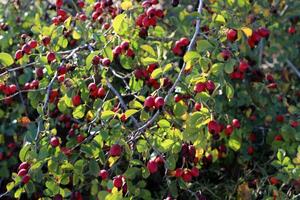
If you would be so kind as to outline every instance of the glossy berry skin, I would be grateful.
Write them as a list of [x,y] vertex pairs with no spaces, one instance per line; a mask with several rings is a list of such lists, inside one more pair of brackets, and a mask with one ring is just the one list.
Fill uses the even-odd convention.
[[195,107],[194,105],[196,111],[200,111],[202,107],[201,103],[197,103],[199,102],[195,103]]
[[233,131],[233,126],[231,125],[227,125],[224,131],[225,135],[229,137],[232,133]]
[[144,106],[146,108],[151,108],[155,106],[155,98],[153,96],[149,96],[145,99]]
[[42,42],[44,46],[48,46],[50,44],[51,38],[49,36],[45,36],[42,38]]
[[25,176],[27,174],[27,170],[25,169],[21,169],[20,171],[19,169],[18,176],[24,177],[22,176]]
[[17,52],[16,50],[15,56],[15,60],[18,60],[22,58],[23,57],[23,53],[22,50],[18,50]]
[[48,52],[46,56],[47,58],[48,63],[50,63],[56,59],[56,57],[54,53],[52,52]]
[[97,85],[94,83],[90,83],[88,86],[88,90],[90,91],[94,91],[97,90]]
[[227,33],[227,40],[231,42],[232,42],[236,41],[238,34],[236,30],[234,29],[230,29]]
[[75,105],[75,107],[79,105],[80,105],[81,101],[81,99],[79,95],[74,96],[72,98],[72,103],[74,107]]
[[162,108],[164,106],[165,102],[163,97],[156,97],[155,100],[155,108],[158,109]]
[[213,120],[209,122],[208,125],[208,131],[213,134],[219,133],[220,131],[220,127],[217,121],[215,120]]
[[215,89],[215,85],[213,81],[209,80],[205,83],[205,86],[209,93],[212,93]]
[[31,176],[30,178],[30,175],[26,174],[27,175],[23,176],[22,181],[23,184],[27,184],[30,180]]
[[106,93],[106,90],[102,87],[100,87],[97,92],[97,96],[100,98],[101,98],[105,97]]
[[77,143],[81,143],[85,140],[85,136],[81,134],[77,136],[76,139]]
[[238,67],[239,71],[243,72],[247,71],[247,70],[249,67],[249,65],[247,61],[244,60],[240,61],[240,62]]
[[109,176],[109,174],[107,170],[103,169],[101,170],[100,170],[99,174],[99,178],[100,176],[102,180],[106,180]]
[[31,51],[31,47],[27,44],[24,44],[22,47],[22,52],[28,55],[29,55]]
[[123,184],[123,181],[121,176],[116,176],[118,177],[115,177],[113,181],[114,187],[119,188],[121,188]]
[[121,49],[124,51],[128,50],[129,48],[129,42],[125,41],[123,41],[120,45]]
[[92,60],[93,65],[97,65],[100,64],[101,58],[100,56],[96,55],[95,55]]
[[28,43],[30,47],[31,48],[33,49],[36,48],[38,44],[36,40],[32,40]]
[[190,170],[184,170],[183,175],[182,173],[182,177],[183,181],[187,182],[191,182],[192,180],[192,172],[191,174]]
[[178,167],[175,171],[175,177],[177,177],[177,178],[182,176],[183,172],[183,169],[179,168]]
[[56,0],[56,7],[58,8],[62,7],[63,3],[63,0]]
[[206,84],[204,83],[197,83],[194,87],[194,92],[196,93],[200,93],[206,90]]
[[26,162],[23,162],[19,165],[18,170],[19,170],[23,169],[28,170],[30,166],[30,164]]
[[50,141],[50,143],[52,147],[56,147],[59,146],[60,142],[58,138],[56,137],[52,137]]
[[235,128],[240,128],[240,123],[238,119],[233,119],[232,122],[232,126]]
[[156,173],[158,171],[158,167],[156,162],[154,160],[150,160],[147,164],[147,168],[151,174]]
[[104,58],[103,60],[102,58],[102,65],[104,66],[108,66],[112,63],[111,62],[108,58]]
[[114,157],[119,156],[120,156],[122,152],[122,148],[119,144],[116,144],[112,145],[109,152],[110,156]]

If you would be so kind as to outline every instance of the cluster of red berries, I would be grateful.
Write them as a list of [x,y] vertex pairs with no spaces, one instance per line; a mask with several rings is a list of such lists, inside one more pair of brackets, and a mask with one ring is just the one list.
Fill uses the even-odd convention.
[[139,34],[140,37],[142,38],[146,38],[148,35],[148,30],[150,26],[155,27],[157,23],[157,18],[161,19],[164,17],[164,13],[163,10],[153,7],[159,3],[158,0],[145,0],[142,4],[142,5],[144,9],[144,13],[140,14],[137,18],[136,21],[136,25],[140,27],[141,28]]
[[230,136],[235,128],[239,129],[241,127],[240,123],[238,119],[233,119],[231,124],[227,125],[226,127],[222,124],[215,120],[211,120],[208,124],[207,126],[210,133],[214,135],[219,135],[220,132],[224,131],[224,132],[226,136]]
[[105,97],[106,93],[106,91],[103,87],[99,87],[99,89],[95,83],[91,83],[88,85],[88,89],[90,93],[90,96],[93,98],[101,98]]
[[6,85],[2,83],[0,83],[0,92],[2,92],[6,95],[11,95],[17,92],[17,86],[14,84]]
[[100,0],[102,1],[95,2],[93,6],[92,20],[95,22],[100,22],[98,23],[103,24],[102,27],[102,28],[106,30],[109,29],[110,25],[108,22],[105,22],[105,20],[108,21],[109,20],[104,18],[107,17],[110,15],[113,20],[118,13],[118,9],[114,7],[113,6],[113,1],[111,0]]
[[174,176],[178,178],[180,178],[181,177],[183,181],[187,182],[191,182],[193,177],[198,177],[200,173],[198,168],[194,166],[190,169],[186,168],[182,169],[183,168],[178,168],[175,170],[175,174]]
[[56,16],[52,18],[52,23],[56,25],[58,25],[64,22],[69,17],[66,11],[60,8],[63,6],[63,0],[56,0],[56,8],[57,16]]
[[159,66],[157,63],[153,63],[148,65],[147,69],[143,68],[139,68],[134,71],[135,78],[139,80],[145,80],[147,85],[151,87],[151,86],[156,89],[158,89],[160,86],[159,82],[155,79],[151,78],[151,76],[150,76],[155,69]]
[[249,44],[250,48],[254,48],[259,42],[262,38],[268,38],[270,34],[270,32],[267,28],[263,27],[262,27],[257,30],[253,31],[252,35],[248,38],[248,46]]
[[157,172],[158,172],[159,168],[160,167],[164,165],[165,161],[161,156],[158,156],[152,159],[147,162],[147,168],[151,174],[153,174]]
[[24,54],[25,54],[29,55],[31,52],[31,50],[36,48],[38,44],[36,40],[30,40],[30,41],[26,43],[22,46],[21,50],[17,50],[15,54],[15,60],[18,60],[22,58]]
[[235,67],[233,72],[230,74],[230,78],[234,80],[235,79],[243,80],[245,76],[246,71],[249,69],[249,64],[247,60],[241,60],[239,63],[239,65]]
[[34,89],[38,89],[39,87],[39,81],[38,80],[34,80],[29,83],[28,82],[24,84],[24,90]]
[[132,48],[130,48],[130,43],[127,41],[123,41],[120,45],[116,46],[113,50],[113,54],[114,58],[116,58],[123,54],[124,55],[125,55],[130,58],[134,58],[135,56],[135,54]]
[[177,56],[183,56],[185,52],[186,47],[190,44],[190,40],[188,38],[184,37],[180,39],[181,40],[176,41],[172,49],[172,52]]
[[165,101],[163,97],[157,97],[149,96],[145,99],[144,103],[144,107],[147,109],[160,109],[165,105]]
[[206,92],[206,91],[210,93],[210,94],[213,93],[214,89],[215,91],[215,85],[213,81],[209,80],[205,82],[201,82],[197,83],[196,84],[194,87],[194,92],[197,93]]
[[18,176],[22,177],[22,182],[23,184],[27,184],[30,180],[31,177],[30,176],[28,173],[28,171],[30,168],[30,164],[26,162],[23,162],[19,165],[18,170]]

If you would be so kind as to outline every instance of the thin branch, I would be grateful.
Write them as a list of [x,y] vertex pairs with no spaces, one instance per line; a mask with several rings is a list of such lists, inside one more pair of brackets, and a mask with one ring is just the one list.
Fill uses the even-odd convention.
[[300,77],[300,73],[297,67],[288,59],[286,61],[289,67],[295,72],[298,77],[299,79]]
[[[117,96],[121,105],[124,110],[127,110],[127,107],[122,97],[119,93],[112,85],[107,77],[106,76],[106,80],[108,88]],[[132,116],[130,118],[133,122],[135,126],[136,127],[140,126],[139,125],[137,120]]]
[[[160,114],[160,110],[158,110],[146,123],[135,131],[134,137],[129,140],[130,141],[136,140],[143,131],[154,122],[159,115]],[[184,61],[184,63],[178,75],[178,76],[173,85],[165,97],[165,102],[167,102],[173,93],[181,78],[183,74],[186,67],[186,63]],[[195,44],[196,40],[197,37],[200,31],[200,24],[201,20],[199,19],[197,19],[195,31],[190,43],[187,49],[187,52],[191,51]],[[201,14],[203,4],[203,0],[199,0],[199,3],[197,12],[200,14]]]

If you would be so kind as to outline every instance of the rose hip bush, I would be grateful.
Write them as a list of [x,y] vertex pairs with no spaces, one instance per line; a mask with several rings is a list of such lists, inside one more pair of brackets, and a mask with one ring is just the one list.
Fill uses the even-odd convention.
[[300,137],[299,116],[300,110],[299,63],[299,16],[300,2],[292,0],[262,0],[258,1],[242,0],[174,0],[170,1],[156,0],[132,1],[98,0],[59,0],[49,1],[14,0],[0,2],[0,144],[0,177],[1,199],[117,199],[298,199],[300,191]]

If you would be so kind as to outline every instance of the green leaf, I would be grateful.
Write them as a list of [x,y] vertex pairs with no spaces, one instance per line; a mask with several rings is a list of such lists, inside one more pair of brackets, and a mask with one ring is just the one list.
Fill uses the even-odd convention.
[[153,63],[157,63],[158,62],[157,59],[149,57],[145,57],[147,58],[142,58],[141,61],[144,65],[148,65]]
[[227,74],[231,74],[234,70],[234,66],[236,62],[234,59],[230,59],[229,61],[225,63],[224,70]]
[[163,119],[159,121],[158,124],[160,128],[169,128],[171,126],[169,121],[168,121],[164,119]]
[[213,20],[216,22],[224,24],[226,22],[224,17],[222,15],[218,14],[214,14],[213,16]]
[[7,67],[13,64],[14,62],[14,60],[11,55],[7,53],[1,52],[0,55],[0,61],[1,65],[4,65],[2,66]]
[[151,55],[155,57],[156,57],[156,53],[153,48],[149,45],[141,45],[141,47],[139,47]]
[[191,61],[191,60],[200,58],[200,54],[198,52],[192,51],[187,52],[184,56],[184,62],[186,62]]
[[112,25],[115,33],[119,35],[122,35],[125,31],[126,33],[128,29],[128,25],[125,20],[126,18],[126,14],[123,13],[123,14],[118,15],[114,18],[113,23]]
[[137,147],[137,151],[140,153],[144,152],[148,149],[148,145],[146,140],[142,139],[141,139],[139,140],[138,141],[136,147]]
[[80,105],[78,106],[74,109],[73,113],[72,113],[74,118],[76,119],[80,119],[84,117],[85,111],[85,106],[84,105]]
[[284,156],[285,158],[286,153],[283,149],[279,149],[277,153],[277,158],[279,161],[283,161]]
[[234,89],[231,84],[227,83],[226,86],[226,94],[228,99],[232,99],[234,96]]
[[197,50],[201,52],[205,51],[210,50],[213,48],[212,44],[207,40],[200,40],[198,41],[197,42]]
[[176,117],[180,117],[185,114],[187,110],[187,106],[184,105],[184,103],[179,102],[175,104],[174,109],[174,114]]
[[228,143],[230,148],[234,150],[234,151],[238,151],[241,147],[241,142],[236,138],[232,138],[228,141],[230,142]]
[[22,148],[20,151],[19,156],[20,159],[23,163],[26,159],[26,156],[28,152],[29,151],[31,146],[30,145],[29,143],[26,143]]
[[172,146],[175,142],[173,140],[169,139],[164,139],[166,140],[162,140],[164,141],[160,144],[162,148],[163,152],[166,152],[170,150]]
[[156,69],[151,73],[151,78],[156,79],[158,79],[163,73],[162,67],[161,69],[160,67]]
[[115,115],[115,112],[111,111],[103,111],[101,114],[101,119],[103,120],[107,120],[111,118],[111,117]]
[[138,112],[138,110],[133,109],[129,109],[125,111],[125,116],[129,118],[131,116]]

